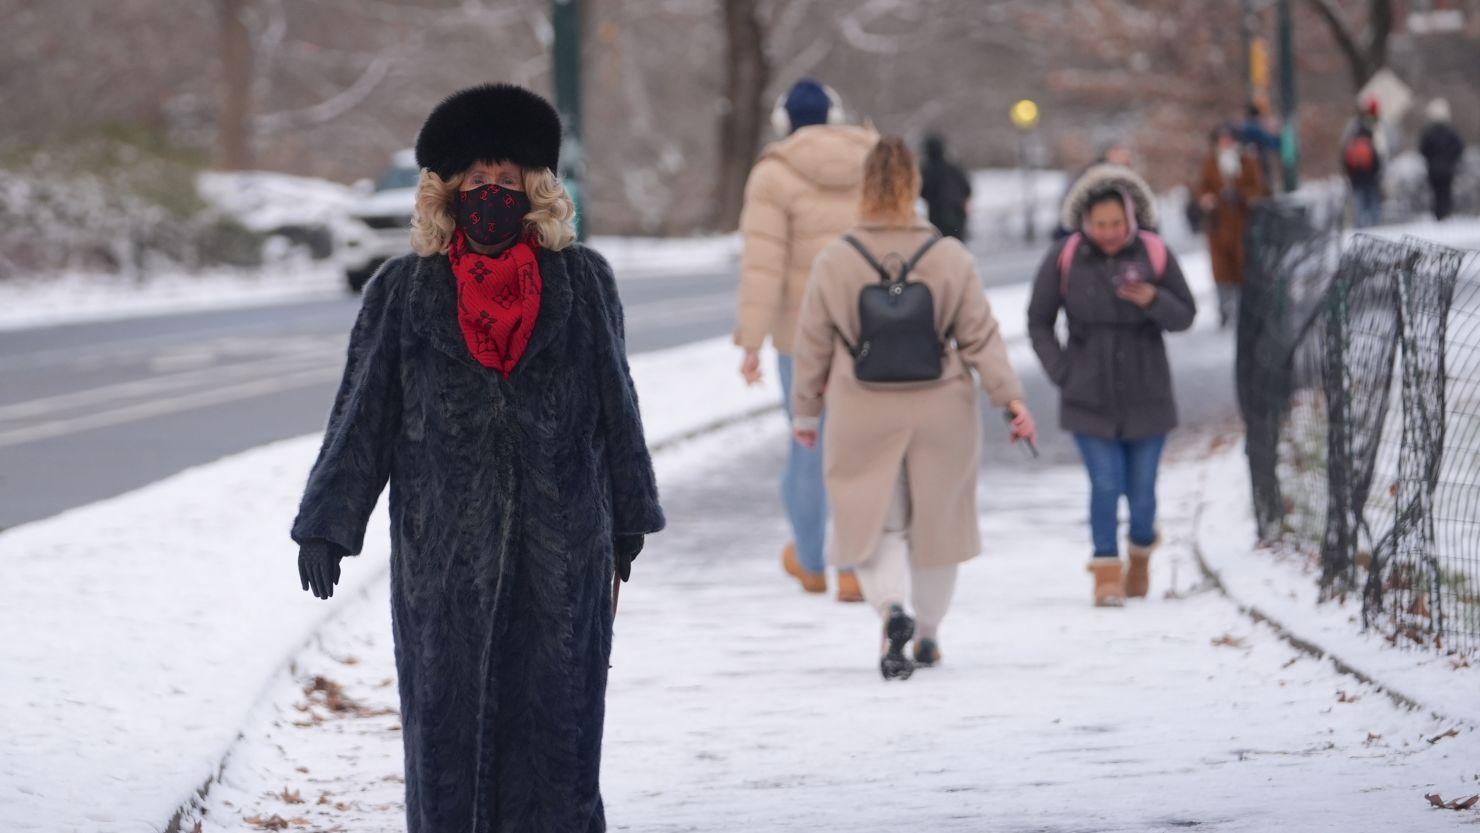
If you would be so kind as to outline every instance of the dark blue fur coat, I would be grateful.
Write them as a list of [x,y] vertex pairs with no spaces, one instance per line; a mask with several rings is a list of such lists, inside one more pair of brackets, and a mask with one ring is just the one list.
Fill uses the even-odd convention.
[[368,285],[320,454],[312,470],[292,534],[298,542],[321,538],[358,554],[368,517],[387,480],[390,485],[392,614],[406,757],[406,801],[409,833],[585,833],[605,830],[599,775],[608,661],[612,641],[613,535],[654,533],[665,525],[625,354],[622,313],[610,268],[601,256],[581,246],[538,255],[544,290],[533,338],[509,381],[472,359],[458,326],[456,281],[445,256],[391,260]]

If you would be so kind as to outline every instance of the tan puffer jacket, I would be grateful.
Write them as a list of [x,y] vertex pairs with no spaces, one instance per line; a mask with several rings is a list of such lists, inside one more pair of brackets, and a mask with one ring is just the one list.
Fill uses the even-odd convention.
[[821,249],[855,224],[860,199],[864,160],[879,138],[871,128],[845,125],[818,125],[801,128],[790,136],[767,147],[749,176],[740,224],[743,246],[735,344],[747,349],[760,349],[769,334],[778,352],[791,354],[796,323],[813,261]]

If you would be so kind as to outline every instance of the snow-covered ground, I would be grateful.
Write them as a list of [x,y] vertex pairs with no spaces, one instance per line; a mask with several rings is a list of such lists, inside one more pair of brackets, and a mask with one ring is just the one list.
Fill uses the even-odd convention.
[[[945,663],[904,683],[883,684],[877,673],[878,625],[869,609],[803,595],[774,558],[786,532],[772,495],[785,423],[772,417],[731,428],[659,457],[659,475],[674,524],[650,543],[623,594],[607,715],[603,789],[612,828],[645,831],[1133,831],[1193,828],[1227,832],[1471,829],[1477,815],[1430,809],[1426,792],[1450,799],[1480,790],[1480,735],[1472,726],[1397,707],[1380,692],[1291,647],[1202,582],[1192,552],[1197,509],[1222,491],[1203,491],[1205,444],[1186,442],[1163,480],[1165,547],[1154,563],[1152,597],[1117,611],[1092,608],[1084,561],[1083,474],[1073,467],[989,472],[981,503],[987,552],[963,571],[956,605],[941,634]],[[403,787],[386,587],[376,581],[268,689],[202,805],[184,817],[209,832],[278,824],[352,832],[400,829]]]
[[[1011,489],[988,482],[983,505],[990,555],[965,573],[960,608],[945,634],[949,666],[890,690],[873,685],[871,624],[864,612],[791,596],[772,562],[784,529],[775,505],[774,471],[782,426],[774,415],[736,425],[700,440],[679,441],[696,430],[775,407],[775,379],[751,390],[735,383],[735,348],[718,339],[632,359],[674,526],[640,562],[640,579],[625,596],[605,770],[612,820],[621,829],[884,829],[925,818],[929,829],[1155,829],[1199,820],[1213,829],[1348,829],[1331,820],[1386,819],[1401,830],[1463,817],[1424,810],[1421,790],[1478,791],[1474,724],[1429,745],[1452,724],[1405,711],[1246,623],[1235,606],[1199,589],[1190,548],[1196,497],[1206,481],[1201,461],[1187,461],[1166,482],[1169,546],[1157,580],[1187,596],[1104,613],[1084,605],[1082,474],[1065,468],[1014,472]],[[0,830],[157,830],[230,760],[206,801],[216,830],[236,813],[294,818],[346,802],[345,830],[396,829],[399,741],[385,707],[388,652],[382,579],[387,556],[383,513],[373,519],[366,553],[346,566],[343,588],[330,604],[316,602],[299,590],[286,531],[318,439],[306,436],[186,472],[139,491],[0,534],[0,565],[8,581],[0,608],[0,713],[13,717],[0,752]],[[305,673],[343,682],[365,706],[352,721],[297,710]],[[1015,354],[1024,360],[1022,286],[990,293]],[[1204,254],[1183,259],[1189,282],[1205,304],[1212,288]],[[1451,718],[1468,714],[1436,702],[1430,707]],[[1365,669],[1377,678],[1403,660]],[[281,808],[261,796],[286,790]]]
[[1360,673],[1382,682],[1387,690],[1430,711],[1468,722],[1471,726],[1480,727],[1480,667],[1469,660],[1415,647],[1393,647],[1381,634],[1361,631],[1361,598],[1320,601],[1319,580],[1309,559],[1258,549],[1255,528],[1248,520],[1253,514],[1246,458],[1237,444],[1208,460],[1202,476],[1209,510],[1198,526],[1197,539],[1204,561],[1234,599],[1303,640],[1323,648]]
[[[129,831],[158,829],[214,773],[263,686],[326,620],[383,574],[389,556],[383,506],[372,518],[366,552],[346,566],[341,592],[328,604],[318,603],[300,591],[288,529],[319,439],[312,436],[277,443],[187,471],[131,493],[0,533],[0,568],[8,592],[0,595],[0,708],[9,725],[0,748],[0,831]],[[742,387],[735,376],[736,350],[723,338],[641,355],[631,359],[651,443],[662,447],[723,420],[773,407],[779,396],[773,374],[755,388]]]

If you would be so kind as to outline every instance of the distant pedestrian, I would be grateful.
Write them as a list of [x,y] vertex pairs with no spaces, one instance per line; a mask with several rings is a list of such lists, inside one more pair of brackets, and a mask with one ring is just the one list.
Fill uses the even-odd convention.
[[389,261],[367,284],[339,390],[292,529],[302,586],[322,599],[332,596],[344,557],[359,554],[368,520],[385,485],[390,482],[390,610],[401,707],[407,833],[458,831],[605,831],[599,782],[605,696],[613,634],[614,574],[624,577],[645,538],[665,526],[625,353],[622,311],[611,269],[599,254],[575,243],[574,204],[556,175],[562,129],[555,109],[535,93],[502,83],[463,89],[433,108],[414,147],[420,174],[410,241],[415,252]]
[[1253,207],[1269,194],[1261,167],[1255,155],[1239,143],[1232,126],[1224,125],[1212,131],[1210,152],[1203,165],[1196,191],[1202,214],[1202,225],[1206,232],[1214,278],[1218,293],[1220,326],[1226,326],[1236,317],[1246,261],[1246,237]]
[[[744,350],[740,373],[749,385],[762,381],[760,351],[768,336],[775,347],[784,408],[790,408],[793,373],[793,337],[813,258],[825,245],[855,223],[864,159],[878,138],[872,129],[844,124],[843,106],[834,92],[813,80],[799,80],[774,108],[773,123],[783,138],[766,147],[748,178],[740,224],[743,245],[735,343]],[[792,441],[783,475],[782,500],[794,537],[783,549],[782,560],[785,571],[796,578],[807,593],[827,592],[825,540],[827,508],[821,453]],[[841,601],[863,601],[855,576],[845,570],[838,574],[837,598]]]
[[1441,98],[1430,102],[1427,108],[1427,121],[1420,138],[1419,149],[1426,162],[1428,178],[1432,194],[1432,208],[1436,219],[1443,221],[1453,212],[1453,184],[1465,151],[1464,140],[1452,125],[1449,102]]
[[1368,99],[1362,106],[1357,115],[1344,132],[1341,147],[1342,164],[1350,185],[1354,202],[1354,221],[1357,228],[1365,228],[1380,224],[1382,220],[1383,188],[1383,177],[1390,149],[1385,130],[1380,119],[1380,107],[1376,99]]
[[[1187,330],[1195,317],[1195,304],[1177,261],[1152,229],[1156,221],[1154,195],[1144,181],[1130,169],[1107,165],[1089,170],[1062,205],[1062,223],[1079,231],[1051,247],[1035,278],[1028,313],[1029,337],[1047,376],[1060,390],[1060,427],[1074,435],[1089,476],[1093,554],[1088,567],[1094,578],[1093,600],[1097,606],[1120,606],[1127,596],[1146,596],[1149,586],[1149,560],[1158,541],[1156,484],[1159,461],[1168,434],[1178,423],[1163,333]],[[1118,512],[1121,497],[1130,504],[1129,571],[1125,572],[1119,557]],[[1068,343],[1060,341],[1055,329],[1061,310],[1067,318]]]
[[965,172],[947,157],[944,139],[938,135],[929,135],[924,142],[924,163],[922,167],[922,196],[928,206],[928,219],[943,235],[965,241],[968,233],[969,202],[972,195],[971,183]]
[[1282,141],[1276,121],[1267,115],[1267,109],[1263,101],[1251,99],[1246,106],[1244,122],[1238,127],[1238,140],[1243,144],[1244,148],[1258,159],[1261,174],[1266,182],[1273,181],[1274,167],[1272,160],[1278,157],[1282,147]]
[[[815,260],[797,331],[794,429],[797,440],[809,447],[817,445],[823,411],[829,415],[825,473],[837,531],[832,561],[857,572],[865,597],[885,623],[880,669],[885,679],[908,678],[916,666],[939,662],[938,630],[953,597],[958,566],[981,552],[977,502],[981,424],[978,383],[996,407],[1011,410],[1013,438],[1033,441],[1036,432],[998,324],[983,293],[975,259],[959,241],[943,237],[914,211],[922,180],[914,157],[901,138],[883,139],[867,157],[859,224],[824,249]],[[903,650],[914,637],[913,660]],[[870,314],[860,311],[869,292]]]

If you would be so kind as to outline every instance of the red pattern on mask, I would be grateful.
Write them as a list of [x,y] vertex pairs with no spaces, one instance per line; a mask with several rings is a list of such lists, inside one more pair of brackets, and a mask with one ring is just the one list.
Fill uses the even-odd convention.
[[532,241],[522,241],[496,256],[483,255],[469,249],[464,232],[458,230],[454,235],[448,258],[457,281],[459,323],[470,352],[479,363],[499,372],[508,380],[527,348],[540,310],[543,285],[536,257],[536,248]]

